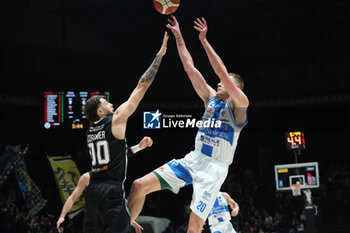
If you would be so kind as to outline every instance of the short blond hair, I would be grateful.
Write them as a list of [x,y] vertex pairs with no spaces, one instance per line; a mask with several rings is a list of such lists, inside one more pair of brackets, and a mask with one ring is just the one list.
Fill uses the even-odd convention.
[[233,79],[235,83],[239,85],[240,89],[243,90],[244,88],[244,82],[243,78],[239,75],[234,73],[229,73],[229,74]]

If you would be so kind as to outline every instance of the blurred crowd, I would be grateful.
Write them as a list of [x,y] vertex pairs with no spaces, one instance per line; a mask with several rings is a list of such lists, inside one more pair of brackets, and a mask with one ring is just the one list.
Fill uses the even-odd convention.
[[[276,192],[273,174],[269,177],[263,174],[262,169],[245,166],[235,168],[234,172],[230,173],[222,187],[222,191],[227,191],[240,206],[240,211],[237,217],[232,218],[232,223],[237,233],[270,233],[274,232],[289,233],[305,232],[305,195],[293,197],[291,192]],[[55,187],[42,188],[44,198],[48,199],[48,205],[35,216],[30,217],[14,179],[9,178],[0,195],[0,233],[47,233],[56,232],[56,222],[62,206],[59,199],[50,200],[49,196],[55,191]],[[320,163],[320,177],[321,185],[319,189],[312,190],[313,203],[316,209],[315,217],[318,223],[327,221],[327,216],[348,216],[350,189],[350,176],[349,161]],[[168,207],[169,201],[154,195],[148,196],[142,214],[158,217],[165,217],[171,219],[171,224],[166,228],[165,233],[185,233],[187,229],[189,209],[189,204],[192,190],[187,193],[182,193],[174,197],[178,205],[183,205],[183,214],[171,215]],[[67,219],[64,226],[66,232],[77,233],[81,232],[81,220],[84,214],[80,214],[71,221]],[[204,232],[209,232],[208,225],[204,225]]]
[[[55,224],[57,220],[56,216],[52,214],[47,212],[39,213],[38,215],[31,217],[28,212],[24,205],[17,205],[9,199],[0,201],[0,232],[9,233],[48,233],[55,232]],[[68,232],[74,232],[72,231],[65,231]]]

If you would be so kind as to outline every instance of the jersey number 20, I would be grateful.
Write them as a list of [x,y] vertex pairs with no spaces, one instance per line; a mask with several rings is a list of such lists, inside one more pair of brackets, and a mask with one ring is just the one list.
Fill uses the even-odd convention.
[[[110,159],[109,146],[107,141],[105,140],[101,140],[103,141],[99,141],[95,142],[96,146],[95,148],[93,142],[89,143],[88,144],[89,151],[92,161],[92,166],[95,166],[96,164],[100,165],[104,165],[109,163]],[[96,147],[96,152],[95,150]],[[103,153],[103,157],[102,155]]]
[[206,207],[206,203],[205,203],[201,201],[199,201],[199,203],[197,207],[196,208],[201,212],[203,212],[204,211]]

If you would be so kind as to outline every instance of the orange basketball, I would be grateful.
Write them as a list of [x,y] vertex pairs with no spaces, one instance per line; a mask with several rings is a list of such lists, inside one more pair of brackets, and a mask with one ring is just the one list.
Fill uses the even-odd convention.
[[174,13],[178,8],[180,5],[180,0],[153,0],[153,4],[156,10],[160,13],[165,15],[169,15]]

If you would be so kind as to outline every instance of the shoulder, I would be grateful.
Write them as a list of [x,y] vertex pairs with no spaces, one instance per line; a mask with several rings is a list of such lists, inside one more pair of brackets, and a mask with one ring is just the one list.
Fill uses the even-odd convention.
[[238,94],[234,96],[235,97],[230,96],[230,103],[232,108],[248,108],[249,104],[249,100],[248,98],[243,91],[238,88],[237,89]]
[[80,178],[78,183],[80,184],[78,185],[87,186],[88,186],[90,180],[90,176],[89,172],[87,172],[83,174]]
[[229,200],[231,198],[229,194],[226,192],[221,192],[226,199]]

